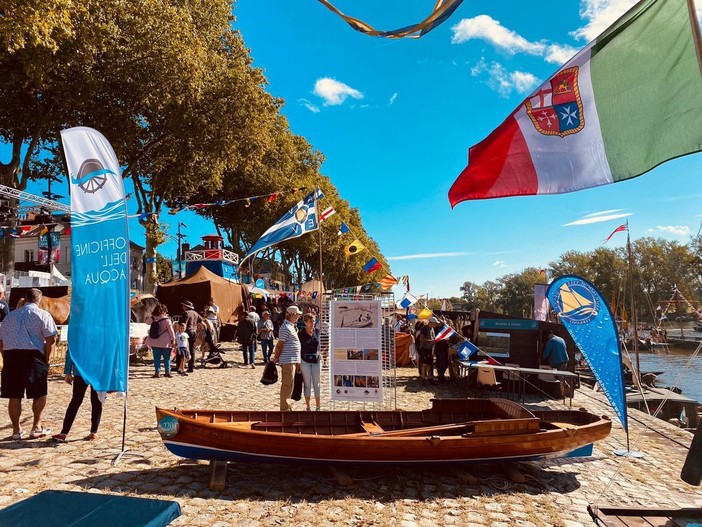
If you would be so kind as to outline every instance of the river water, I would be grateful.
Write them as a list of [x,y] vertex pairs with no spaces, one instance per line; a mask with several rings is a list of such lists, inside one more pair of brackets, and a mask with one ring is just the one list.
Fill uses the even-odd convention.
[[664,349],[656,352],[640,352],[640,366],[642,372],[653,371],[662,371],[665,372],[657,377],[656,386],[676,386],[682,389],[683,395],[702,403],[702,352],[693,357],[694,350],[679,349],[671,347],[668,351]]

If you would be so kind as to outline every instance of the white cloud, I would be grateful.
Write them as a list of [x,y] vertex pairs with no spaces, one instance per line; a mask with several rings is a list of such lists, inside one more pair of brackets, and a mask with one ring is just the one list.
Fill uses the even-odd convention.
[[309,110],[314,113],[319,113],[320,109],[315,105],[313,103],[306,99],[298,99],[298,103],[302,104],[304,106]]
[[459,44],[474,39],[484,40],[512,55],[523,53],[536,56],[542,56],[548,63],[563,64],[576,53],[577,49],[570,46],[557,44],[550,44],[545,41],[531,42],[514,31],[506,28],[498,21],[487,15],[480,15],[473,18],[462,20],[452,28],[453,32],[452,43]]
[[313,93],[325,100],[324,106],[331,106],[340,105],[349,97],[360,100],[364,98],[363,93],[343,83],[328,77],[323,77],[316,80]]
[[389,104],[392,105],[395,101],[397,98],[398,95],[395,91],[391,97],[389,101]]
[[493,267],[504,268],[508,267],[508,266],[505,261],[501,260],[496,260],[492,265]]
[[648,229],[648,233],[659,232],[664,232],[675,235],[680,236],[688,236],[690,233],[690,228],[687,226],[675,226],[671,225],[669,226],[657,226],[655,230],[653,229]]
[[564,226],[586,225],[608,221],[632,216],[634,213],[617,212],[616,210],[613,211],[605,211],[597,213],[589,214],[579,219],[563,225]]
[[468,19],[463,19],[451,28],[453,32],[452,43],[459,44],[474,39],[481,39],[487,41],[511,54],[521,53],[525,53],[533,55],[542,55],[545,50],[545,44],[530,42],[519,34],[502,26],[500,22],[487,15],[480,15],[476,17]]
[[573,37],[587,41],[592,41],[639,0],[581,0],[580,11],[580,17],[586,21],[586,25],[570,33]]
[[409,260],[418,259],[438,258],[443,257],[456,257],[469,256],[474,253],[468,252],[447,252],[445,253],[422,253],[406,255],[389,257],[385,258],[389,261]]
[[493,61],[489,66],[482,57],[477,65],[471,69],[471,75],[477,77],[487,74],[488,78],[485,83],[501,95],[505,97],[509,96],[513,90],[523,94],[530,92],[538,83],[538,79],[532,74],[527,72],[515,71],[510,72],[499,63]]
[[544,58],[545,58],[546,62],[559,65],[565,64],[569,60],[578,52],[578,49],[567,45],[553,44],[548,45]]

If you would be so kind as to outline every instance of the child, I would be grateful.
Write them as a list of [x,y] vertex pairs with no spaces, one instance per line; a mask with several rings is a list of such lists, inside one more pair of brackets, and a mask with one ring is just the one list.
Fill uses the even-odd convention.
[[185,365],[189,360],[190,356],[189,351],[189,337],[185,330],[187,325],[179,322],[176,326],[177,331],[176,336],[177,358],[178,356],[177,362],[178,374],[185,376],[189,375],[185,371]]

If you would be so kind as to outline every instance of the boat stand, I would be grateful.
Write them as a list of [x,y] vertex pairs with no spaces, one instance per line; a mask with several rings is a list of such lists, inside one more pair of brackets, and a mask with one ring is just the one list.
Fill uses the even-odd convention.
[[216,461],[212,460],[210,463],[210,478],[208,486],[210,490],[219,492],[225,490],[228,462],[226,461]]

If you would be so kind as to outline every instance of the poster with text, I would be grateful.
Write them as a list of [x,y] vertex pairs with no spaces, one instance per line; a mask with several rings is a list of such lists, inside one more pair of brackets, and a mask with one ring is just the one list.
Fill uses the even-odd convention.
[[332,400],[361,401],[377,402],[382,401],[382,351],[381,328],[381,308],[380,301],[339,301],[331,303],[330,368],[330,375]]

